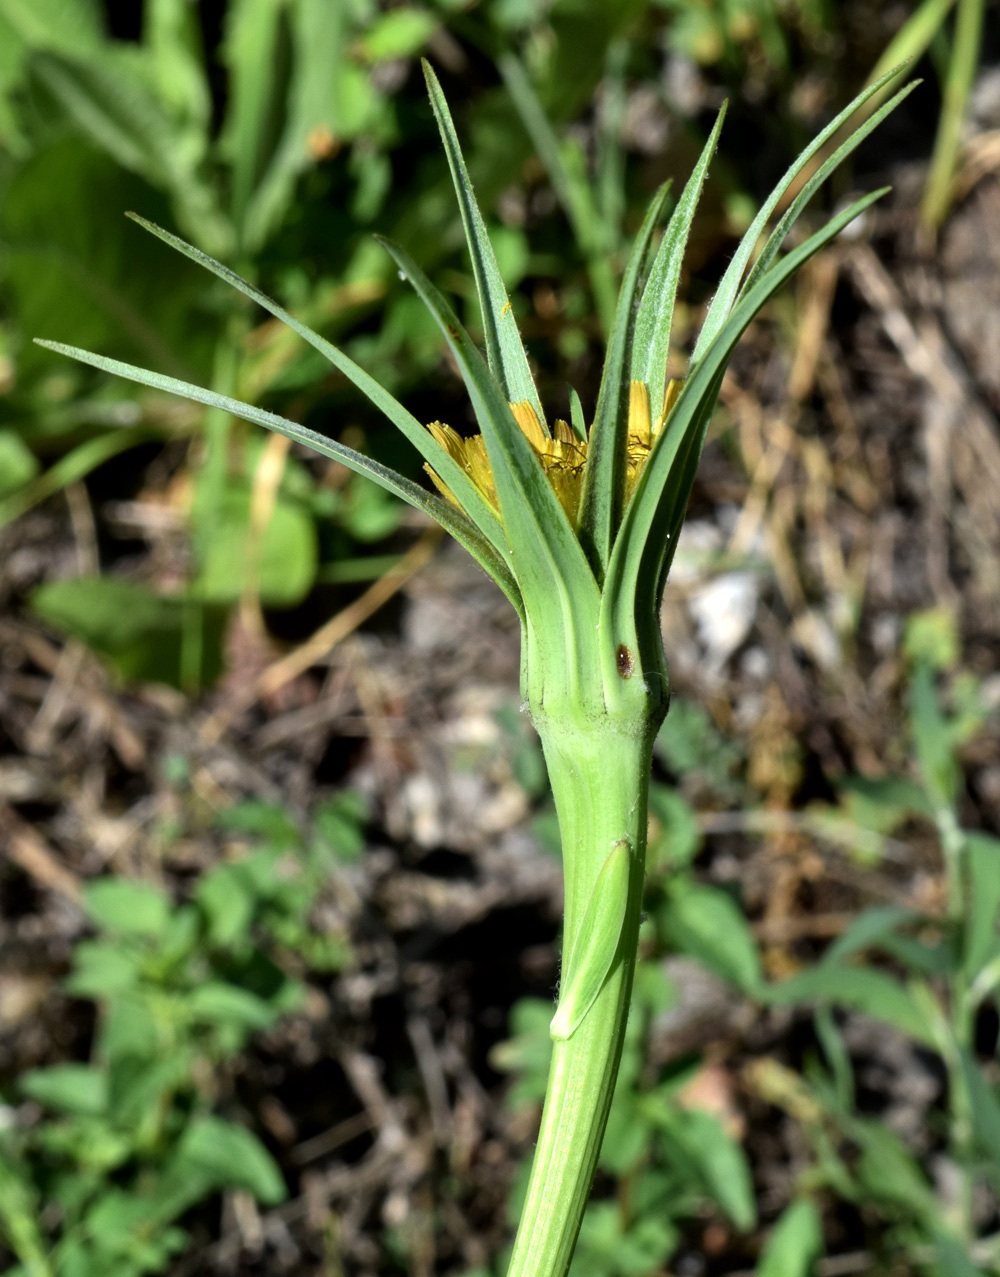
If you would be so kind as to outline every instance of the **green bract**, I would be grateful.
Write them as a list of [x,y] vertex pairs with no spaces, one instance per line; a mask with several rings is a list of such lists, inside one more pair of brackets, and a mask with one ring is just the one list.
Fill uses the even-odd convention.
[[[219,262],[141,218],[134,219],[292,327],[380,408],[420,452],[442,495],[433,493],[349,448],[274,414],[168,377],[54,342],[41,344],[107,371],[190,398],[279,432],[365,475],[440,522],[496,582],[522,619],[522,690],[546,754],[563,839],[565,880],[564,991],[553,1022],[554,1054],[540,1137],[509,1274],[556,1277],[568,1268],[595,1167],[616,1076],[632,983],[642,891],[651,749],[668,705],[668,678],[657,615],[695,473],[728,359],[751,320],[798,268],[882,195],[880,190],[857,200],[780,259],[783,242],[818,185],[915,86],[903,88],[826,155],[849,118],[894,77],[894,71],[866,89],[802,153],[764,204],[736,251],[710,306],[679,394],[665,382],[672,316],[684,250],[725,112],[716,123],[654,252],[653,243],[668,191],[657,192],[633,246],[617,303],[593,424],[586,432],[577,399],[571,424],[547,421],[440,86],[425,64],[429,93],[453,177],[478,290],[486,349],[485,360],[442,295],[400,247],[384,245],[433,315],[465,381],[481,434],[467,441],[438,423],[427,429],[351,359]],[[752,261],[767,222],[790,191],[787,209]]]

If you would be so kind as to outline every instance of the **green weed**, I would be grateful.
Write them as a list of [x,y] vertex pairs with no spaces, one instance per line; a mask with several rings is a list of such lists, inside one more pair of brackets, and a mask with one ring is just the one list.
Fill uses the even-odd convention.
[[363,850],[364,803],[346,792],[318,806],[304,832],[281,807],[248,800],[224,815],[221,830],[241,848],[200,877],[189,897],[179,904],[159,885],[118,877],[99,878],[86,885],[84,902],[93,935],[77,943],[65,992],[95,1005],[96,1027],[89,1062],[57,1064],[23,1074],[9,1098],[0,1138],[0,1234],[17,1259],[17,1277],[131,1277],[163,1271],[190,1241],[181,1219],[192,1207],[224,1190],[242,1189],[267,1206],[281,1202],[287,1191],[280,1171],[265,1145],[241,1120],[226,1079],[228,1066],[255,1034],[268,1031],[304,1001],[303,972],[335,972],[351,961],[348,937],[318,932],[310,915],[322,886],[338,863],[353,861]]

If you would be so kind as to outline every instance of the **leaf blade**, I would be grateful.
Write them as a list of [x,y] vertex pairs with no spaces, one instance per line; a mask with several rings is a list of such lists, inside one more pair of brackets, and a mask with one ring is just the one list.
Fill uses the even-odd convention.
[[579,526],[579,535],[596,577],[602,580],[611,553],[612,541],[623,503],[629,400],[629,358],[633,335],[634,302],[653,231],[670,190],[665,183],[651,202],[633,245],[617,302],[587,454]]
[[462,544],[497,583],[514,606],[520,611],[520,592],[504,561],[478,527],[460,511],[391,469],[310,429],[281,416],[192,384],[65,344],[36,339],[36,344],[98,369],[154,389],[177,395],[225,412],[290,438],[370,479],[434,519]]
[[761,232],[786,191],[802,172],[810,161],[839,130],[845,122],[890,80],[900,69],[895,68],[860,92],[809,144],[786,171],[758,212],[742,239],[721,281],[697,339],[691,362],[693,367],[712,344],[728,317],[740,290],[740,283]]
[[[558,634],[572,645],[595,643],[594,619],[600,610],[597,585],[580,544],[531,444],[518,426],[500,388],[448,302],[404,250],[390,241],[379,239],[433,315],[460,369],[485,443],[496,488],[509,554],[529,619],[535,618],[530,632],[536,641],[548,642]],[[591,693],[580,685],[581,661],[567,661],[566,694],[586,699]]]
[[[748,291],[766,271],[776,256],[784,240],[813,194],[832,172],[882,121],[893,110],[921,83],[915,80],[901,89],[866,120],[821,164],[805,183],[769,237],[740,290],[740,296]],[[891,73],[898,73],[898,68]]]
[[460,466],[433,438],[418,419],[411,414],[368,373],[337,347],[315,332],[255,286],[221,263],[199,249],[135,213],[127,213],[128,217],[157,238],[212,273],[277,318],[321,354],[365,395],[400,431],[434,469],[454,494],[470,519],[499,552],[503,547],[503,534],[496,514]]
[[[831,220],[778,263],[740,301],[707,352],[692,371],[671,414],[669,426],[658,436],[621,522],[609,565],[602,606],[602,623],[626,632],[635,622],[632,605],[643,598],[641,583],[650,591],[662,587],[662,569],[674,552],[676,537],[719,386],[733,348],[762,306],[804,263],[889,189],[885,187],[861,198]],[[647,600],[638,604],[637,613],[648,612]],[[681,465],[680,483],[675,471]]]
[[552,185],[553,190],[566,216],[586,263],[596,307],[603,331],[610,331],[615,305],[614,277],[610,259],[617,246],[609,227],[603,221],[591,188],[584,175],[584,163],[580,148],[573,150],[568,142],[561,145],[522,63],[513,53],[501,54],[496,63],[515,108]]
[[489,368],[502,384],[508,401],[529,401],[545,429],[545,418],[543,410],[495,255],[476,199],[449,108],[438,80],[429,63],[425,59],[422,65],[430,99],[448,162],[459,207],[479,298]]
[[655,418],[663,401],[666,378],[666,367],[674,306],[684,254],[693,219],[728,107],[724,103],[718,114],[715,124],[668,223],[644,287],[635,324],[635,333],[631,355],[631,379],[645,382],[649,388],[650,404]]

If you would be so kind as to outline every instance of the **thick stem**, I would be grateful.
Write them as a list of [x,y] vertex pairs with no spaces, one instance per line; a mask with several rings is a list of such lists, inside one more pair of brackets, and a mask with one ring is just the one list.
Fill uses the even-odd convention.
[[536,717],[556,803],[563,846],[565,886],[564,964],[573,949],[597,877],[613,847],[624,839],[630,848],[629,885],[619,949],[607,980],[580,1025],[569,1038],[555,1043],[541,1126],[527,1194],[507,1277],[562,1277],[568,1269],[592,1183],[618,1071],[633,980],[642,893],[646,835],[648,787],[652,742],[658,722],[574,718],[573,722]]

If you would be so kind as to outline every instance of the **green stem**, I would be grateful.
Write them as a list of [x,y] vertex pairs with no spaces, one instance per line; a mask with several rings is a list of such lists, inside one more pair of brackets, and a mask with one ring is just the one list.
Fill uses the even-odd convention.
[[648,705],[643,718],[569,716],[556,720],[535,714],[549,770],[563,842],[565,889],[564,958],[572,952],[597,878],[612,848],[626,839],[630,849],[629,882],[624,923],[614,964],[596,1000],[575,1032],[567,1039],[555,1043],[540,1132],[527,1193],[507,1277],[560,1277],[567,1272],[591,1187],[616,1080],[632,988],[642,895],[651,745],[662,714],[650,719]]
[[952,200],[952,185],[961,144],[961,134],[968,97],[974,81],[980,53],[984,7],[983,0],[958,0],[955,29],[937,134],[921,211],[922,222],[929,230],[936,231],[944,221]]

